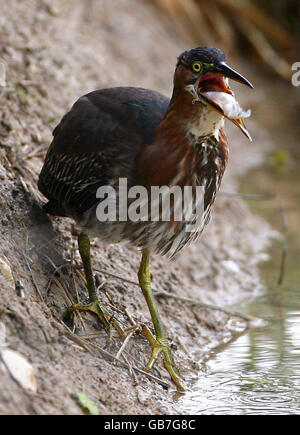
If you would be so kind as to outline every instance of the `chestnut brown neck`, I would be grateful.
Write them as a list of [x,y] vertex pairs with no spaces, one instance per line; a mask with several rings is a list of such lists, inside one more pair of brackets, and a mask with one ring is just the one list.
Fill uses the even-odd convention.
[[138,178],[140,182],[147,186],[168,184],[170,180],[176,179],[181,166],[184,165],[188,168],[186,174],[197,173],[203,161],[209,161],[219,155],[225,166],[227,158],[227,144],[226,137],[221,127],[223,122],[223,117],[207,108],[206,106],[200,103],[193,104],[193,95],[185,89],[177,90],[175,86],[171,101],[163,119],[156,129],[153,144],[144,149],[139,158],[138,167],[143,169],[138,173]]
[[212,137],[219,138],[219,130],[223,127],[224,121],[224,117],[200,102],[194,101],[195,97],[191,92],[188,84],[179,82],[175,80],[173,94],[168,108],[162,121],[156,129],[155,142],[162,140],[166,145],[168,144],[172,147],[187,141],[192,145],[200,137]]

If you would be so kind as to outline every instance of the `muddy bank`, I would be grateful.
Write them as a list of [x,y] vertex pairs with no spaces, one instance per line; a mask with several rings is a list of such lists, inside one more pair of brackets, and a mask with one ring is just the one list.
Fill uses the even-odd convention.
[[[178,53],[191,46],[191,41],[180,38],[169,23],[147,4],[133,0],[87,2],[33,1],[27,3],[11,0],[9,10],[4,8],[0,19],[1,31],[0,58],[6,65],[6,85],[1,89],[0,154],[0,238],[0,257],[5,265],[2,269],[0,295],[0,320],[3,333],[2,345],[18,352],[32,365],[36,380],[36,389],[28,390],[9,375],[7,365],[0,365],[0,412],[16,414],[75,414],[83,412],[78,403],[78,393],[85,393],[97,406],[100,414],[163,414],[180,412],[173,403],[174,385],[167,390],[156,381],[140,373],[133,376],[128,368],[115,363],[101,348],[115,356],[122,343],[115,335],[107,345],[107,337],[94,318],[83,314],[76,321],[76,335],[61,322],[61,316],[68,305],[78,299],[83,303],[87,296],[81,276],[74,268],[66,267],[53,275],[55,269],[66,263],[80,264],[76,246],[76,230],[69,219],[49,218],[39,209],[44,199],[37,190],[36,182],[51,135],[52,130],[63,114],[80,95],[98,88],[122,85],[142,86],[170,94],[174,67]],[[230,307],[251,298],[260,285],[256,267],[270,234],[269,226],[262,220],[252,215],[240,199],[219,195],[212,220],[200,241],[186,250],[172,262],[160,257],[153,257],[151,264],[154,288],[183,297]],[[223,313],[194,306],[170,297],[160,297],[158,301],[161,314],[168,331],[176,361],[188,384],[197,374],[202,359],[213,348],[230,339],[233,334],[229,317]],[[143,323],[151,327],[149,314],[139,287],[123,279],[135,282],[140,256],[138,250],[122,245],[105,245],[94,239],[92,252],[94,265],[105,303],[124,326]],[[263,133],[253,121],[247,124],[255,139],[251,146],[238,131],[228,128],[231,152],[229,165],[221,191],[235,191],[236,177],[261,160],[266,141]],[[134,334],[123,355],[129,364],[143,368],[149,356],[150,346],[140,334]],[[169,384],[167,373],[159,365],[153,374]]]

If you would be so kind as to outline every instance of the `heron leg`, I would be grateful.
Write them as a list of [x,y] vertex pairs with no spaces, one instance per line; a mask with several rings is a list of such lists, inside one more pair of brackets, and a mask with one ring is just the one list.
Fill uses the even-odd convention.
[[103,305],[102,301],[97,297],[93,273],[91,262],[90,249],[90,242],[89,237],[83,232],[78,235],[78,243],[79,251],[82,261],[84,269],[86,280],[89,297],[89,302],[87,305],[83,305],[75,304],[70,307],[68,311],[80,310],[85,311],[89,311],[97,315],[98,318],[103,325],[106,330],[109,330],[112,325],[120,334],[124,338],[126,337],[126,333],[120,326],[113,318],[111,314],[107,311]]
[[164,364],[172,379],[175,384],[180,391],[184,391],[184,389],[180,382],[180,377],[179,372],[174,362],[168,342],[154,298],[151,287],[151,277],[149,269],[149,254],[147,250],[144,250],[143,253],[138,274],[139,282],[148,306],[151,316],[155,331],[156,337],[154,337],[150,330],[145,326],[142,332],[144,336],[148,339],[152,347],[152,355],[145,369],[146,370],[150,370],[160,353],[162,353]]

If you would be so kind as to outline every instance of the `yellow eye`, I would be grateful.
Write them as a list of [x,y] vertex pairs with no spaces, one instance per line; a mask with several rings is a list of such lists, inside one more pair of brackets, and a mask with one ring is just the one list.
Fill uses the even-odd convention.
[[192,66],[194,71],[199,73],[200,71],[201,73],[202,68],[202,64],[198,62],[194,62]]

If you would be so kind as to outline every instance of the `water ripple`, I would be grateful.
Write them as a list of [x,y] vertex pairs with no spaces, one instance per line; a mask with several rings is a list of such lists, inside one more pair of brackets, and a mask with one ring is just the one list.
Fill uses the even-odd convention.
[[[240,337],[225,350],[208,362],[204,372],[199,375],[199,379],[189,392],[181,399],[181,406],[186,413],[193,414],[220,414],[249,415],[266,414],[270,415],[287,414],[300,414],[300,370],[298,357],[300,348],[298,327],[299,325],[299,313],[292,312],[288,317],[285,330],[278,335],[278,325],[275,321],[266,329],[256,329]],[[293,322],[293,317],[297,315],[297,321]]]

